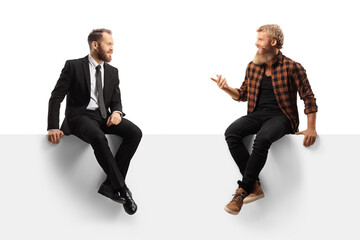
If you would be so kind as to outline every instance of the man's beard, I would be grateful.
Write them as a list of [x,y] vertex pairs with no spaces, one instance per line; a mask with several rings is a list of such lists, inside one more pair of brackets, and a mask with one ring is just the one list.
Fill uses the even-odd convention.
[[264,49],[266,50],[262,53],[259,53],[257,52],[253,60],[253,62],[257,65],[261,65],[266,63],[274,59],[276,55],[276,48],[271,47],[268,49]]
[[111,55],[107,56],[105,51],[100,45],[98,52],[97,51],[98,57],[99,59],[106,62],[110,62],[112,59]]

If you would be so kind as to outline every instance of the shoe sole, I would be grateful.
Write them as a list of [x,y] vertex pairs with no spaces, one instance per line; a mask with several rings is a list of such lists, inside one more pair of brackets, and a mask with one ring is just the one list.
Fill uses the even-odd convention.
[[234,215],[238,215],[239,213],[239,211],[237,212],[230,209],[225,206],[224,210],[230,214]]
[[260,194],[262,195],[258,195],[253,197],[246,197],[243,201],[244,204],[247,204],[253,202],[262,198],[264,198],[264,194]]
[[123,200],[118,200],[111,198],[109,194],[107,192],[101,191],[99,189],[98,193],[108,198],[113,201],[118,203],[123,204],[126,202],[125,200],[121,201]]

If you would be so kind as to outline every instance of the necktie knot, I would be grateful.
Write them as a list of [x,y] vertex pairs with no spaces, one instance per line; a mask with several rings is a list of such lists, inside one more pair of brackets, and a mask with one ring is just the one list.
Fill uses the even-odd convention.
[[99,66],[96,66],[96,71],[102,70],[101,69],[101,65],[97,65]]

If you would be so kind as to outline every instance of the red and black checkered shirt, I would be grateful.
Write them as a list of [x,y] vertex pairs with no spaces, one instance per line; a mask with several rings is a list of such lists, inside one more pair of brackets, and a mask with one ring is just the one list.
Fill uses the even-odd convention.
[[[307,114],[317,112],[318,108],[316,104],[316,99],[313,93],[304,68],[298,63],[283,55],[280,51],[275,62],[272,67],[272,73],[271,75],[274,92],[280,108],[290,121],[294,132],[298,132],[299,120],[297,105],[297,92],[299,92],[300,98],[304,101],[305,107],[304,113]],[[238,101],[248,101],[248,114],[254,111],[256,104],[262,79],[266,68],[262,65],[257,65],[252,62],[250,62],[247,67],[245,79],[241,86],[238,90],[240,94]]]

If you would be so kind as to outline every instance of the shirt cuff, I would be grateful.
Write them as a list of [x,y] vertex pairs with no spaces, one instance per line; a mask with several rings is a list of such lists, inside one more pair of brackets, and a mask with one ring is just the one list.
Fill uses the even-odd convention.
[[122,118],[124,116],[124,115],[125,114],[120,111],[113,111],[113,113],[116,112],[118,112]]
[[236,101],[240,101],[241,97],[241,90],[237,88],[235,89],[239,92],[239,96],[238,99],[232,98],[232,99]]

